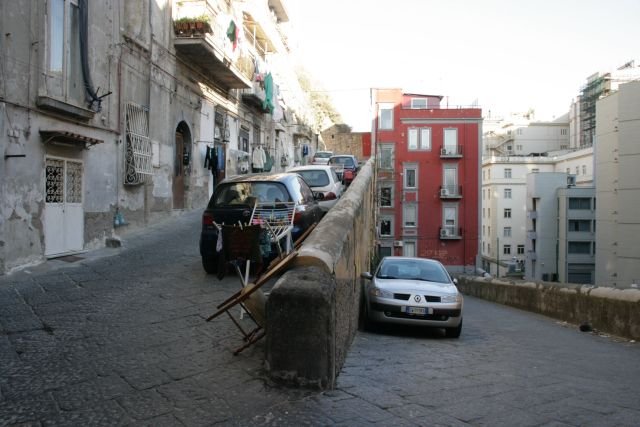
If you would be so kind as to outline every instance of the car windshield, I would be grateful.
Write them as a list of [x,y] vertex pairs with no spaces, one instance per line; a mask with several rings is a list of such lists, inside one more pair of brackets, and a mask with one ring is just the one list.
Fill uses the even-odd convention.
[[329,185],[330,181],[326,171],[320,170],[302,170],[300,171],[296,171],[307,183],[311,187],[323,187]]
[[240,182],[238,183],[231,183],[219,186],[214,199],[214,206],[231,205],[253,205],[256,201],[263,202],[278,202],[291,201],[286,189],[282,184],[274,182]]
[[329,160],[330,165],[331,164],[339,164],[347,166],[354,166],[354,162],[352,158],[350,157],[334,157]]
[[448,274],[444,268],[437,264],[423,260],[388,260],[381,265],[376,275],[377,278],[390,279],[416,280],[443,283],[450,283],[450,279]]
[[332,153],[330,152],[316,152],[314,156],[314,157],[319,158],[328,158],[332,156]]

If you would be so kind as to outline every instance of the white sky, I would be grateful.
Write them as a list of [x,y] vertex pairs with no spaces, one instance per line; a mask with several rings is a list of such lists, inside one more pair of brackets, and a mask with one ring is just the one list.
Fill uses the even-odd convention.
[[640,65],[640,0],[283,0],[296,34],[301,61],[313,76],[323,84],[346,122],[356,131],[370,130],[369,93],[371,87],[401,88],[405,92],[449,96],[449,105],[471,105],[476,99],[485,116],[490,109],[492,114],[525,111],[532,107],[536,112],[536,119],[545,120],[564,114],[589,75],[599,71],[610,71],[633,59]]

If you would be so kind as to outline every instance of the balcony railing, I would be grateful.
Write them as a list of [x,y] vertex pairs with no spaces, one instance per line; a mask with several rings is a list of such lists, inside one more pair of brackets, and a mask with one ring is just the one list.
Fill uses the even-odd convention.
[[458,240],[462,238],[462,229],[454,226],[443,226],[445,227],[440,227],[439,232],[439,236],[441,240]]
[[458,199],[462,198],[462,186],[452,185],[442,185],[439,191],[439,195],[441,199]]
[[[216,81],[229,88],[243,89],[252,87],[254,67],[252,59],[228,38],[227,33],[230,23],[222,23],[216,14],[209,1],[202,0],[200,1],[187,1],[177,2],[173,9],[174,29],[175,36],[174,43],[177,54],[188,63],[196,66],[209,78]],[[190,20],[192,16],[194,25],[186,29],[181,25]],[[196,26],[195,22],[206,23],[199,30]]]
[[242,89],[239,91],[243,101],[248,104],[253,106],[259,110],[264,111],[263,105],[266,98],[266,93],[260,82],[255,82],[254,80],[252,87],[247,89]]
[[463,154],[463,146],[459,145],[455,145],[457,146],[441,146],[440,149],[440,158],[461,158]]

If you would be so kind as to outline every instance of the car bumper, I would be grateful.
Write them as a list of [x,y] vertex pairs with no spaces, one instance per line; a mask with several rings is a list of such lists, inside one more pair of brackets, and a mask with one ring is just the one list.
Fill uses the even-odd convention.
[[406,306],[413,306],[408,301],[401,305],[396,302],[391,303],[387,300],[380,299],[374,300],[372,299],[369,304],[369,319],[375,322],[425,326],[432,327],[457,327],[460,323],[462,319],[462,303],[445,304],[417,305],[415,306],[427,309],[427,314],[423,315],[406,314]]

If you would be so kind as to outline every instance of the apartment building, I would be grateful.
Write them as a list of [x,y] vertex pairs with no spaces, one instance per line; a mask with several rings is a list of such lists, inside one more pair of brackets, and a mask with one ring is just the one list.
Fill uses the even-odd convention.
[[596,106],[596,142],[595,146],[596,176],[595,190],[598,203],[596,213],[596,238],[597,242],[596,261],[596,281],[598,285],[622,288],[637,287],[640,283],[640,220],[637,213],[640,206],[640,146],[637,141],[640,130],[640,82],[636,81],[620,85],[618,90],[598,100]]
[[203,208],[216,183],[228,175],[248,172],[251,149],[261,144],[268,153],[268,166],[277,171],[294,165],[297,152],[311,154],[319,138],[308,95],[301,89],[289,59],[288,18],[284,0],[190,0],[151,2],[88,2],[84,0],[54,0],[43,2],[16,0],[0,3],[0,20],[3,32],[0,96],[0,147],[5,155],[0,165],[0,274],[49,257],[62,256],[105,245],[106,240],[186,210]]
[[441,96],[405,93],[400,89],[374,89],[372,93],[373,111],[371,141],[377,157],[378,239],[380,255],[420,256],[438,259],[452,271],[475,270],[478,251],[478,230],[480,142],[482,133],[482,121],[481,110],[477,108],[441,108]]

